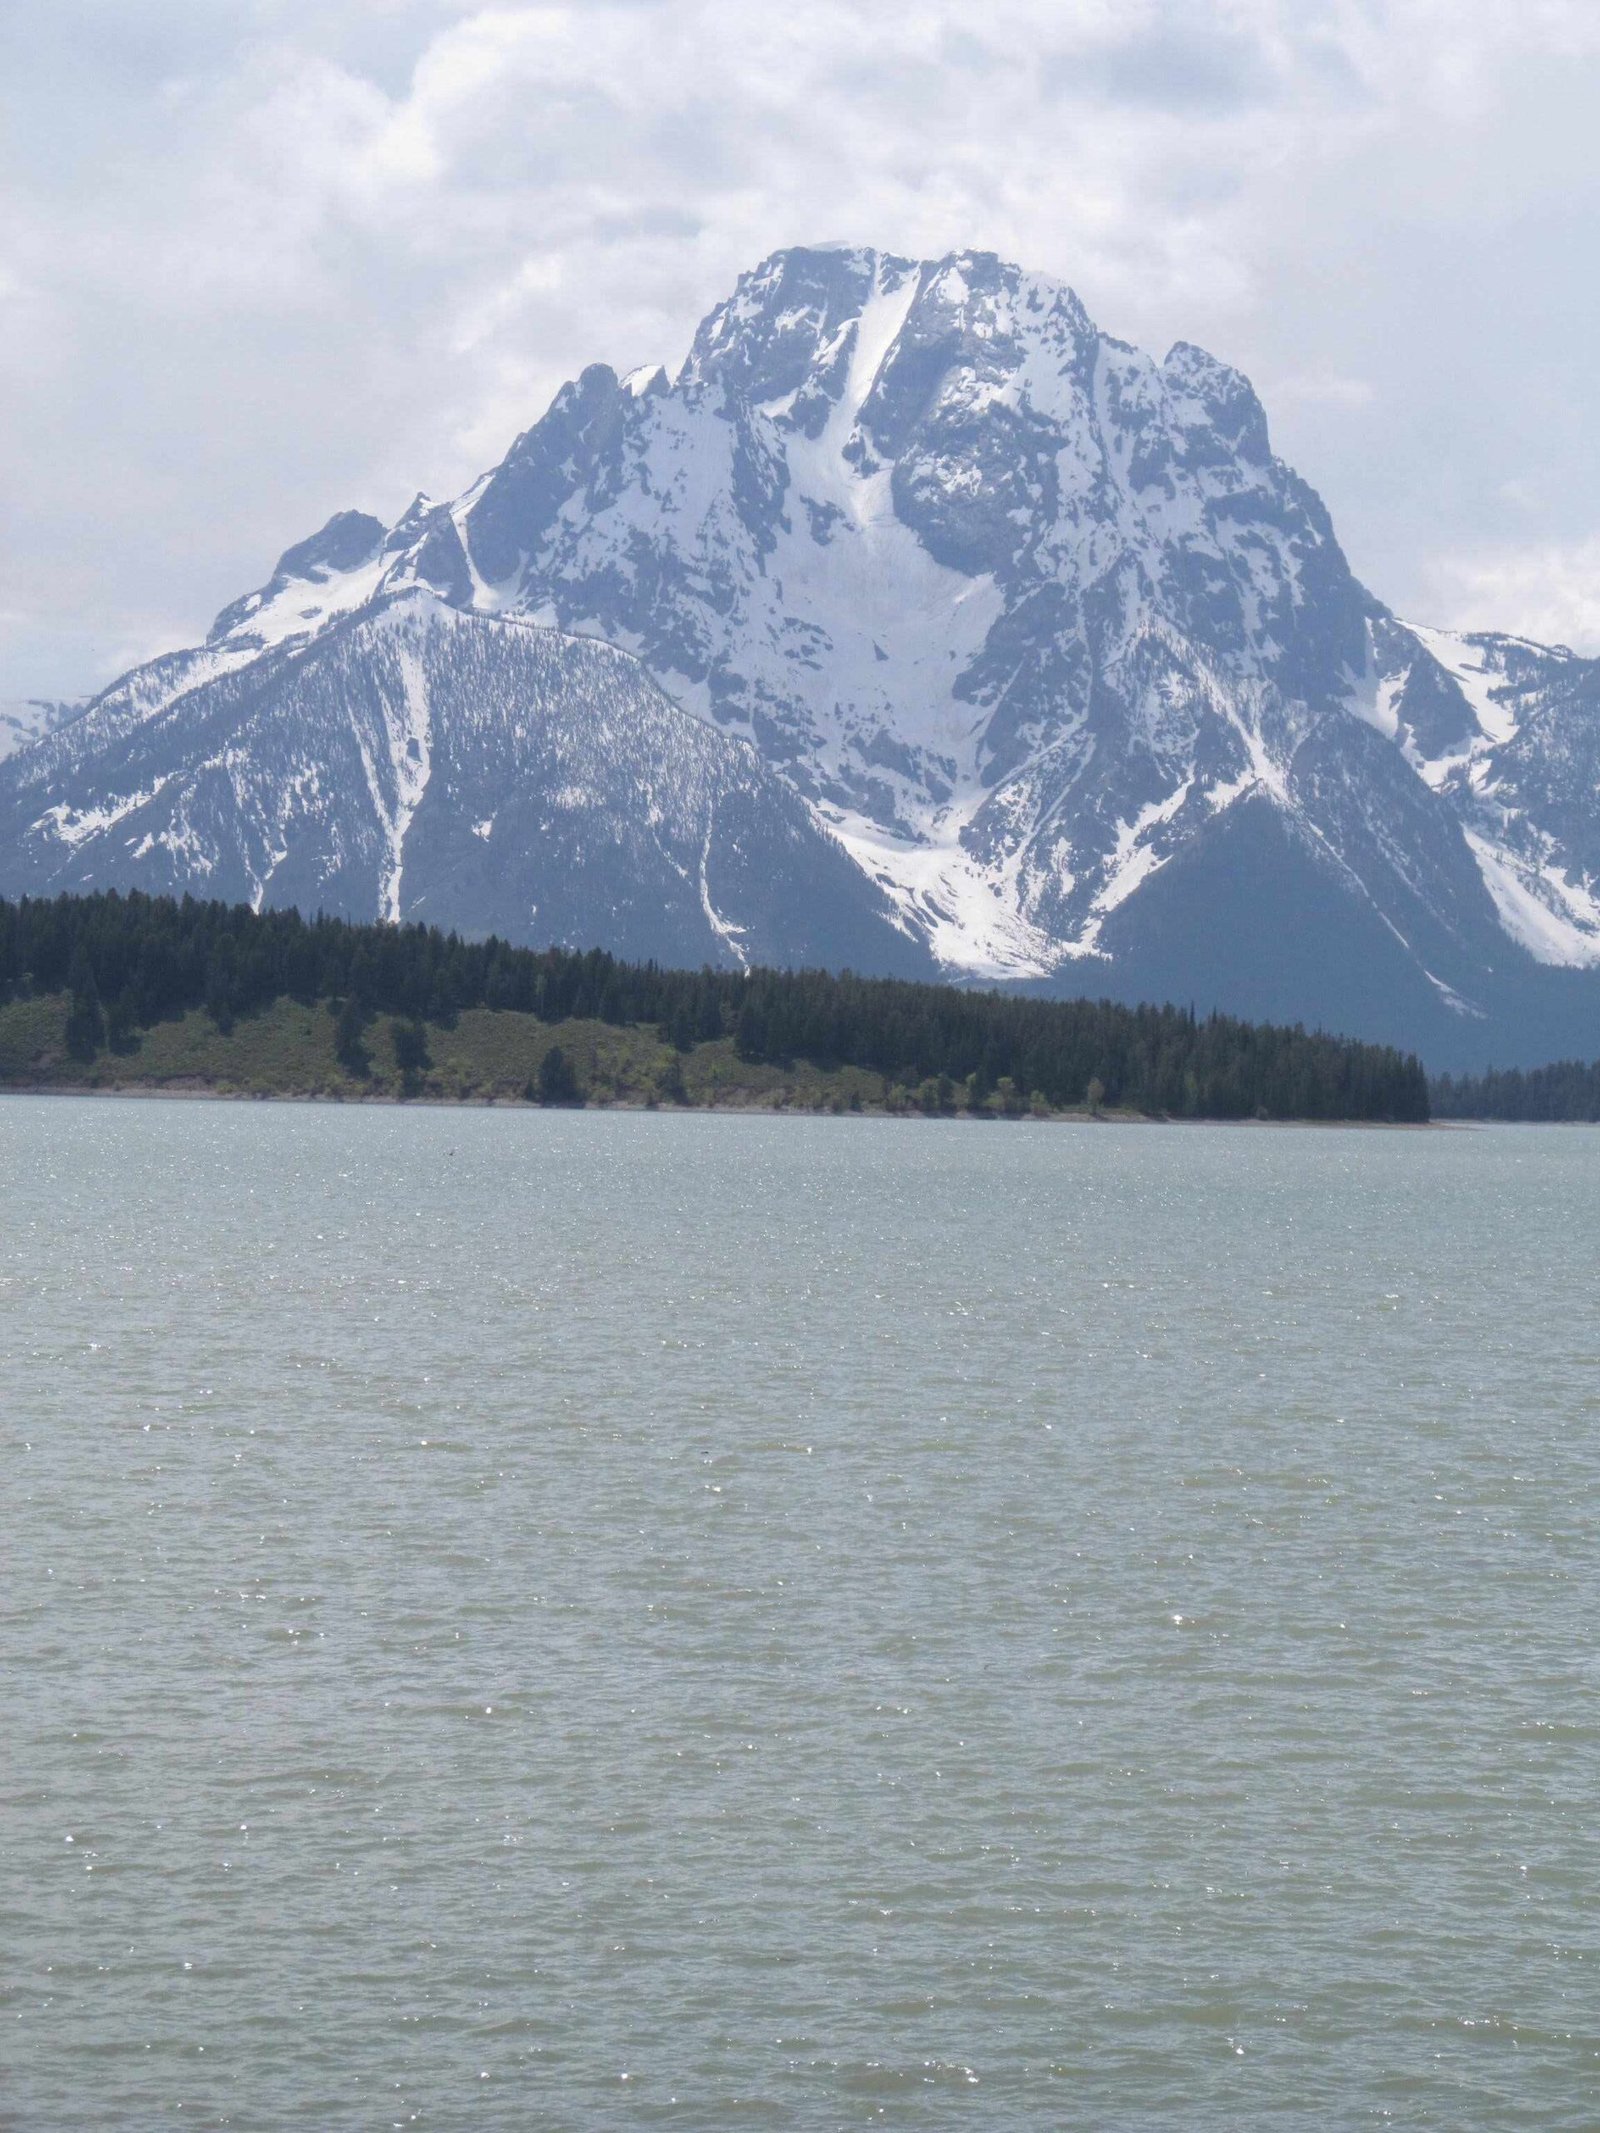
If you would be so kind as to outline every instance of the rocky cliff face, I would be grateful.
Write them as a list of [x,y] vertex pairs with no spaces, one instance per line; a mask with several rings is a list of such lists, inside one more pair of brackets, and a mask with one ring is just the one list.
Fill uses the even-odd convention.
[[206,644],[130,674],[73,724],[0,770],[0,891],[134,880],[716,960],[808,959],[1126,995],[1147,990],[1407,1039],[1443,1060],[1595,1028],[1600,954],[1600,664],[1502,637],[1453,638],[1403,625],[1353,578],[1318,497],[1271,452],[1265,415],[1244,378],[1184,343],[1159,362],[1098,332],[1071,291],[981,253],[922,263],[862,250],[791,250],[763,263],[704,322],[678,375],[587,370],[460,500],[415,503],[394,528],[350,512],[284,555],[269,584],[223,613]]

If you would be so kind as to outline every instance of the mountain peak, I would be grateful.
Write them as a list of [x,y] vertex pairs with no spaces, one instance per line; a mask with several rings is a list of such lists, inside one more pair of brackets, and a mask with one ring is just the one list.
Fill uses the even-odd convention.
[[876,292],[899,283],[912,270],[910,263],[865,249],[838,251],[793,247],[776,252],[739,278],[730,296],[711,311],[696,333],[683,374],[687,382],[713,384],[741,399],[765,404],[793,393],[836,352],[842,335],[861,315]]
[[809,377],[848,357],[843,342],[853,326],[866,338],[868,313],[892,316],[892,329],[879,353],[905,330],[921,350],[924,370],[938,354],[950,361],[1008,354],[1014,366],[1031,347],[1074,354],[1096,335],[1094,325],[1071,287],[1013,265],[991,251],[963,250],[920,261],[866,247],[785,247],[739,278],[731,295],[708,315],[695,337],[686,372],[763,405],[800,390]]
[[285,550],[277,562],[273,580],[293,578],[315,579],[328,573],[352,570],[377,554],[388,531],[381,520],[357,510],[346,510],[334,513],[317,533]]
[[309,630],[367,597],[376,587],[388,530],[371,514],[348,510],[335,513],[317,532],[284,550],[267,585],[228,606],[217,616],[207,639],[211,645],[233,637],[252,650],[309,634]]

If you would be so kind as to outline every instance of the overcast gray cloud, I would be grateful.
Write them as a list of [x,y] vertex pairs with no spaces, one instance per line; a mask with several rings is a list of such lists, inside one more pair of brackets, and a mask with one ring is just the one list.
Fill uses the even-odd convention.
[[345,504],[396,513],[415,489],[457,490],[586,362],[672,358],[739,269],[785,241],[847,237],[919,253],[986,245],[1073,282],[1104,327],[1159,350],[1181,335],[1242,365],[1266,399],[1277,443],[1326,496],[1357,568],[1385,598],[1420,619],[1503,625],[1600,648],[1600,277],[1595,276],[1600,9],[1576,0],[1157,0],[805,0],[581,0],[538,7],[382,0],[55,0],[49,8],[0,10],[0,453],[0,696],[80,692],[147,651],[191,638],[289,542]]

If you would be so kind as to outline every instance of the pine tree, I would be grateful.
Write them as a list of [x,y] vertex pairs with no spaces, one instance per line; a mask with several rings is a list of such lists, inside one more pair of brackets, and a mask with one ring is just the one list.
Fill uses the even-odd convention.
[[112,1003],[106,1014],[107,1041],[111,1050],[122,1053],[137,1050],[138,1001],[131,986],[125,984]]
[[68,975],[69,1005],[65,1033],[67,1050],[70,1057],[81,1062],[92,1061],[105,1041],[105,1020],[100,997],[93,970],[81,945],[74,953]]
[[401,1075],[404,1093],[414,1093],[421,1075],[431,1064],[425,1028],[418,1019],[394,1019],[391,1028],[392,1044],[397,1067]]
[[695,1020],[689,1000],[685,997],[677,1006],[664,1032],[666,1039],[678,1053],[686,1053],[693,1049],[695,1038]]
[[682,1057],[674,1050],[667,1063],[660,1071],[657,1084],[659,1096],[664,1100],[680,1105],[688,1105],[690,1099],[683,1075]]
[[559,1046],[553,1046],[543,1055],[538,1072],[538,1101],[545,1106],[581,1106],[584,1100],[571,1064]]
[[234,1025],[236,964],[232,940],[224,938],[212,951],[207,961],[204,988],[204,1006],[223,1035],[230,1034]]
[[370,1072],[371,1060],[363,1039],[365,1016],[360,1003],[354,994],[349,994],[340,1005],[335,1028],[335,1053],[338,1060],[348,1073],[357,1078],[365,1078]]

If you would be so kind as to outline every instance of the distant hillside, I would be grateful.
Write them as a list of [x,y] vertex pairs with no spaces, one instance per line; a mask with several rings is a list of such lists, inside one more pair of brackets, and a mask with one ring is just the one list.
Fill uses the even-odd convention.
[[1427,1079],[1416,1059],[1385,1048],[1179,1009],[1038,999],[815,971],[673,971],[593,952],[518,949],[496,939],[471,943],[431,928],[302,919],[299,913],[113,893],[0,904],[0,1085],[43,1086],[189,1085],[273,1093],[694,1102],[775,1100],[785,1088],[837,1107],[1011,1114],[1106,1108],[1175,1117],[1419,1121],[1428,1117]]
[[84,707],[79,703],[39,699],[0,700],[0,761],[27,748],[65,723]]

